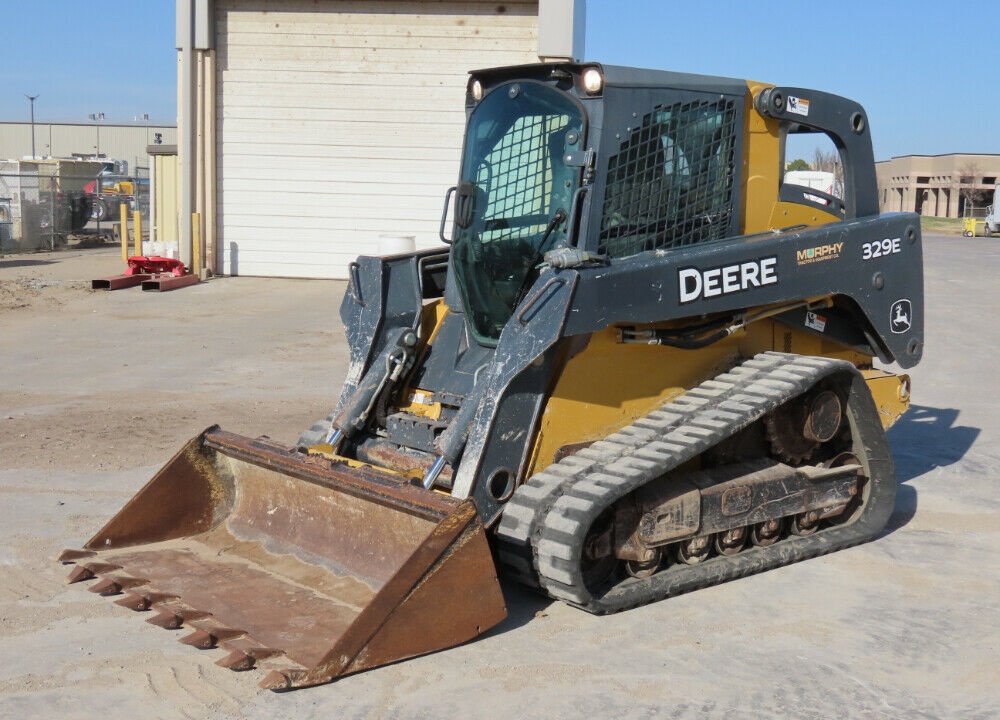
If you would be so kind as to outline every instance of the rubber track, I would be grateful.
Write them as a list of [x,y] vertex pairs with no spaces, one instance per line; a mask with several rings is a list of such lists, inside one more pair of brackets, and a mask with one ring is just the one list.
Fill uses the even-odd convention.
[[[507,576],[540,588],[551,596],[595,613],[614,612],[839,549],[868,540],[881,529],[892,510],[896,484],[890,461],[883,462],[878,453],[889,456],[880,424],[875,432],[869,419],[877,417],[867,389],[853,365],[841,360],[767,352],[699,385],[609,437],[548,467],[519,488],[506,506],[497,531],[499,560]],[[854,388],[847,405],[855,411],[854,430],[868,433],[854,444],[872,452],[877,468],[870,480],[869,499],[856,521],[805,537],[792,537],[765,548],[750,548],[734,556],[716,556],[698,565],[675,564],[645,579],[625,579],[597,597],[585,586],[580,567],[585,536],[600,513],[637,488],[675,468],[760,419],[765,414],[809,389],[823,378],[837,372],[854,374]]]

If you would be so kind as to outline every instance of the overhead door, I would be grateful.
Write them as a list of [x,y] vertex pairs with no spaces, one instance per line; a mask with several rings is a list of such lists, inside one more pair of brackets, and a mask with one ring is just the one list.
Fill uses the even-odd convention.
[[334,0],[287,0],[282,2],[222,0],[217,5],[217,230],[223,273],[243,275],[344,278],[347,264],[358,255],[377,252],[380,236],[415,236],[417,248],[436,245],[444,195],[458,175],[467,71],[476,68],[537,61],[537,2],[353,2]]

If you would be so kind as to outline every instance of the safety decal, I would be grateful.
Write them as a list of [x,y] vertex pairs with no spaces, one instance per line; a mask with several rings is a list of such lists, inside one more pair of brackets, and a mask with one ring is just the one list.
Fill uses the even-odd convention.
[[810,100],[793,96],[789,96],[788,99],[787,106],[788,112],[805,116],[809,115]]
[[907,332],[911,328],[912,322],[912,308],[910,300],[906,299],[899,299],[891,306],[890,313],[890,328],[893,333],[900,334]]
[[827,321],[825,317],[811,311],[807,311],[805,319],[805,326],[810,329],[814,330],[821,333],[825,331],[825,326]]

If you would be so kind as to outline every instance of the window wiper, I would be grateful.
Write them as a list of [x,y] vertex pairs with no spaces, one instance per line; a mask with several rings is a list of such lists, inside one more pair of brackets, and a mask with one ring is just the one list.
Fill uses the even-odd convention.
[[542,237],[536,247],[532,260],[529,265],[529,268],[534,267],[544,255],[544,248],[550,236],[567,218],[567,214],[564,209],[558,208],[546,227]]
[[528,268],[521,286],[516,296],[515,308],[529,288],[529,281],[533,281],[531,271],[538,263],[544,255],[544,248],[550,236],[567,218],[567,212],[562,208],[558,208],[549,222],[541,238],[535,248],[531,261],[527,265]]

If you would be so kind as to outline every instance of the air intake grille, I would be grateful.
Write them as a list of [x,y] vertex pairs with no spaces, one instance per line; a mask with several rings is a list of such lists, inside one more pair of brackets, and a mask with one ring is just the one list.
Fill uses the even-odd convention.
[[735,103],[731,100],[683,102],[655,108],[621,145],[619,153],[610,158],[601,229],[600,251],[613,257],[624,257],[648,250],[670,248],[718,239],[726,236],[734,213],[733,200],[735,149],[738,129]]

